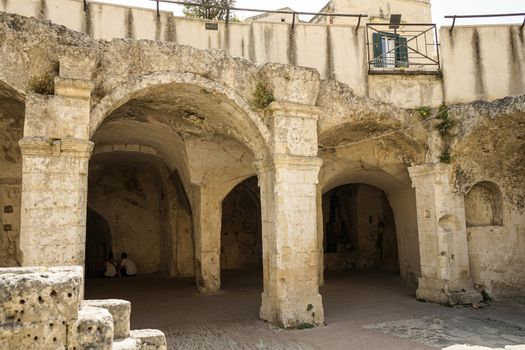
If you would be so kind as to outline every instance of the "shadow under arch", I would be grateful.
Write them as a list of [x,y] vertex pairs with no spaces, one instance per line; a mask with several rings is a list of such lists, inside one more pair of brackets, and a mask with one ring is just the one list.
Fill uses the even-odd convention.
[[[390,166],[388,172],[379,167],[350,166],[350,164],[345,164],[337,169],[330,169],[330,162],[321,172],[320,190],[323,195],[336,188],[350,184],[362,184],[372,186],[383,191],[392,210],[394,218],[399,260],[399,272],[401,277],[408,285],[416,287],[418,279],[421,273],[417,219],[416,201],[415,192],[411,185],[406,165],[400,164],[396,167]],[[320,231],[325,229],[319,227]]]
[[19,266],[21,262],[20,241],[20,236],[22,176],[22,157],[18,142],[23,136],[25,117],[25,93],[19,90],[0,78],[0,200],[0,223],[2,223],[2,233],[3,237],[0,241],[0,267],[7,267]]
[[217,82],[192,73],[183,73],[175,71],[163,71],[129,79],[107,95],[93,108],[90,118],[90,137],[92,137],[104,120],[120,107],[133,100],[166,93],[177,99],[181,106],[188,109],[187,114],[210,119],[213,123],[217,123],[228,127],[221,130],[224,134],[232,137],[249,148],[257,159],[261,159],[267,154],[270,131],[258,114],[252,111],[248,103],[231,89]]

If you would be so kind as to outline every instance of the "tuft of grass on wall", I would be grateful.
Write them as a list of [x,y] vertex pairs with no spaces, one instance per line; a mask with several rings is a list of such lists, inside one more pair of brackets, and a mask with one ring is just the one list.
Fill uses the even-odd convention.
[[255,88],[252,98],[251,103],[251,108],[258,110],[263,110],[267,108],[275,99],[272,90],[269,85],[267,81],[261,77],[257,81]]

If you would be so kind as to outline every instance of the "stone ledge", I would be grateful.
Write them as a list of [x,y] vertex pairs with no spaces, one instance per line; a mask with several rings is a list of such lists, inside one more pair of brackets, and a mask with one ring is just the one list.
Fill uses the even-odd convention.
[[103,300],[85,300],[82,302],[82,306],[87,306],[103,308],[108,310],[113,317],[114,339],[124,339],[129,337],[130,329],[130,324],[131,304],[129,301],[116,299],[107,299]]
[[132,338],[137,340],[139,350],[166,350],[167,346],[166,339],[164,333],[159,330],[151,329],[144,329],[140,330],[131,330],[130,334]]

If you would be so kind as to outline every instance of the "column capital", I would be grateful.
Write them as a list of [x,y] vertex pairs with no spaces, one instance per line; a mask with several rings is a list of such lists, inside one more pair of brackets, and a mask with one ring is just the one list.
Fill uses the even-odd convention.
[[[448,164],[438,163],[429,163],[410,167],[409,166],[408,171],[412,181],[412,187],[427,186],[433,184],[442,183],[440,184],[450,183],[449,175],[451,174],[452,170],[452,166]],[[435,178],[431,181],[430,177]],[[435,181],[439,179],[442,181]]]
[[88,140],[74,139],[55,139],[44,137],[25,137],[18,142],[23,156],[67,156],[81,158],[90,158],[93,149],[94,143]]
[[55,77],[54,79],[55,91],[55,95],[60,96],[89,100],[91,97],[91,93],[94,87],[94,83],[90,80],[74,79],[69,78]]
[[430,174],[447,173],[452,169],[451,165],[442,163],[429,163],[425,164],[408,167],[409,174],[412,179],[419,177],[430,175]]
[[318,120],[321,109],[315,106],[307,105],[297,103],[283,102],[272,102],[267,108],[275,115],[282,115],[292,117],[305,118]]
[[309,157],[286,155],[275,155],[269,159],[263,159],[253,162],[254,166],[258,174],[274,170],[278,168],[291,168],[307,170],[310,169],[314,170],[319,171],[322,164],[322,159],[318,157]]

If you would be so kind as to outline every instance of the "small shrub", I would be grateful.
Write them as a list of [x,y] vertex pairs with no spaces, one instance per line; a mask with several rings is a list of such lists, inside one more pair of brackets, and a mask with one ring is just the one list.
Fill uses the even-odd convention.
[[261,110],[267,108],[274,100],[273,92],[271,90],[268,83],[261,78],[257,82],[253,95],[251,103],[252,108]]
[[54,94],[54,78],[59,75],[59,61],[53,61],[52,63],[51,70],[47,72],[40,76],[32,76],[29,81],[29,88],[33,91],[39,94],[46,95],[50,95]]
[[426,106],[424,106],[419,108],[415,111],[419,112],[420,115],[422,119],[425,119],[429,117],[431,112],[432,111],[430,107]]
[[436,127],[438,130],[441,136],[446,136],[449,132],[451,128],[455,125],[454,121],[450,119],[443,119]]
[[450,164],[452,159],[451,160],[451,156],[449,150],[444,150],[441,154],[439,158],[440,162],[446,164]]
[[32,76],[29,82],[29,86],[31,90],[39,94],[46,95],[52,95],[54,92],[54,74],[48,72],[41,76]]

